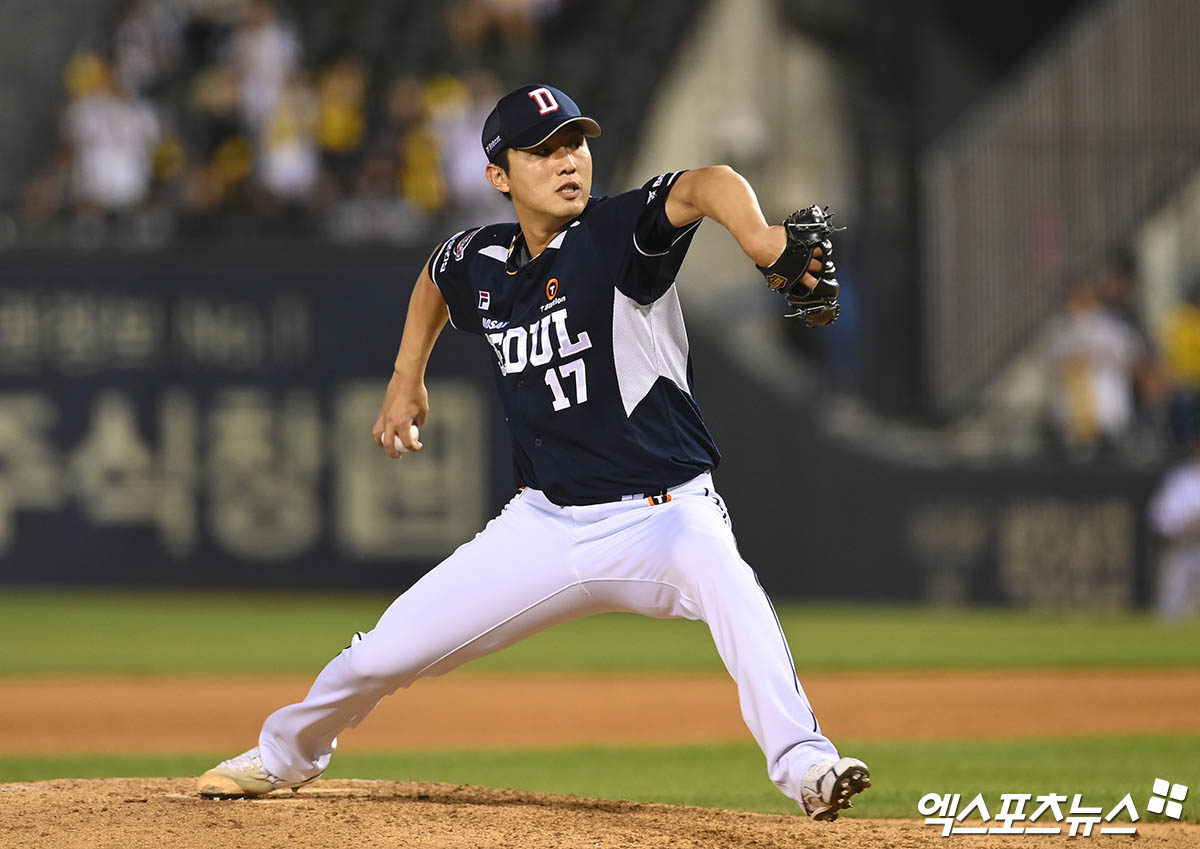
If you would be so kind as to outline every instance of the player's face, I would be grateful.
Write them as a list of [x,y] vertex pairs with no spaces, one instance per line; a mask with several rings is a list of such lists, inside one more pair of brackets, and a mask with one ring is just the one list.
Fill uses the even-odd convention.
[[561,129],[536,148],[509,151],[508,186],[519,215],[524,212],[539,216],[568,220],[582,213],[588,201],[592,179],[592,161],[585,136],[579,129],[569,126]]

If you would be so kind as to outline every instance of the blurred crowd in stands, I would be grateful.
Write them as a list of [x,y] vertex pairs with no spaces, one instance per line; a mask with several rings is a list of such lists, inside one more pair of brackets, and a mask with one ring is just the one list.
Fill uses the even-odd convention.
[[106,244],[157,245],[182,235],[319,235],[341,241],[408,241],[468,220],[511,217],[511,207],[484,181],[479,136],[482,121],[506,85],[530,71],[520,63],[566,0],[465,0],[433,5],[454,72],[430,75],[396,71],[347,47],[311,57],[286,5],[267,0],[130,0],[123,3],[106,29],[72,57],[62,73],[68,96],[62,112],[58,144],[23,195],[22,214],[26,228],[53,230],[79,246]]
[[1174,305],[1159,335],[1151,332],[1137,307],[1137,269],[1131,257],[1119,254],[1093,276],[1077,284],[1068,295],[1064,309],[1049,333],[1046,360],[1050,381],[1048,423],[1052,442],[1071,458],[1084,461],[1115,456],[1144,444],[1154,449],[1168,443],[1182,450],[1200,440],[1200,278],[1194,280],[1180,301]]

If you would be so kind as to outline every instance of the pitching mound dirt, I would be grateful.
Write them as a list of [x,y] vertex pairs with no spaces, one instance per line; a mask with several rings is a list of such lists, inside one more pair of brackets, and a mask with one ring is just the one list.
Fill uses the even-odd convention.
[[[941,838],[938,830],[913,821],[840,820],[835,823],[815,823],[804,817],[601,800],[444,784],[371,781],[323,781],[294,793],[288,791],[253,800],[204,800],[192,794],[192,779],[64,780],[0,785],[0,821],[3,825],[3,845],[12,849],[231,849],[327,849],[521,849],[580,848],[761,849],[804,846],[808,849],[853,849],[945,847],[979,843],[979,838]],[[1178,849],[1197,846],[1200,827],[1145,824],[1137,837],[1094,836],[1089,840],[1104,846],[1131,845],[1135,838],[1140,849]],[[987,837],[988,847],[1063,847],[1067,837]]]

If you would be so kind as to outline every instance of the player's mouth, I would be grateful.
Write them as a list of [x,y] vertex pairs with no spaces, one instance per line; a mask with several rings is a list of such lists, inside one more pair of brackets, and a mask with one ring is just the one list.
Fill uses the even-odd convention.
[[568,182],[559,187],[555,192],[565,199],[577,199],[581,194],[581,185],[575,182]]

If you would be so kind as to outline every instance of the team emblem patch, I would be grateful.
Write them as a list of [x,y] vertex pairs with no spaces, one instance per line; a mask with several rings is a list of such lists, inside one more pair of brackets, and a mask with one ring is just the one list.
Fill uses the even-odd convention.
[[773,289],[778,289],[787,283],[787,278],[778,274],[771,274],[766,277],[767,284]]
[[486,290],[479,290],[478,309],[485,310],[490,307],[490,292]]
[[547,300],[553,300],[557,294],[559,287],[559,282],[557,278],[552,278],[547,282],[546,291]]
[[468,232],[458,243],[455,247],[453,253],[456,261],[460,261],[463,259],[467,245],[480,228]]

